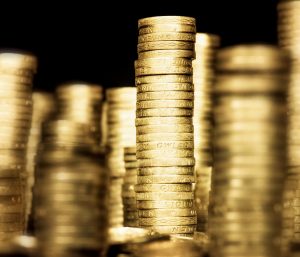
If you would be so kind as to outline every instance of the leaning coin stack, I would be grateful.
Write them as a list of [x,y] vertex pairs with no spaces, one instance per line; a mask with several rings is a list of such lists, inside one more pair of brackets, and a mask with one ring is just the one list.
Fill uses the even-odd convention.
[[107,151],[106,155],[110,178],[109,185],[108,216],[109,227],[116,227],[123,226],[123,214],[122,191],[122,186],[125,173],[124,150],[125,147],[135,147],[136,143],[136,135],[134,122],[135,118],[136,100],[136,87],[119,87],[106,90],[107,106],[107,126],[108,130],[107,139]]
[[33,109],[31,125],[28,144],[27,149],[27,161],[26,165],[27,177],[27,182],[25,195],[26,203],[26,215],[27,221],[31,213],[32,205],[32,190],[34,183],[34,174],[39,146],[41,139],[42,124],[49,119],[54,112],[55,108],[55,103],[53,95],[51,93],[41,92],[34,92],[32,96],[33,100]]
[[300,121],[300,96],[299,91],[300,87],[300,33],[300,1],[281,1],[278,6],[279,21],[278,30],[279,45],[290,52],[292,61],[290,76],[290,81],[288,89],[288,147],[288,165],[284,197],[283,224],[283,243],[284,251],[286,252],[288,248],[290,240],[295,239],[300,239],[300,224],[299,220],[300,216],[300,207],[298,193],[300,189],[300,139],[299,135]]
[[94,135],[95,141],[95,145],[100,145],[101,138],[100,121],[102,100],[103,98],[102,87],[98,85],[83,83],[71,83],[65,84],[59,86],[56,91],[57,103],[57,119],[66,120],[71,120],[75,122],[86,124],[89,126]]
[[43,132],[43,141],[36,174],[35,193],[35,232],[37,237],[41,252],[43,256],[66,256],[61,254],[67,252],[72,256],[71,252],[75,251],[98,251],[104,248],[107,235],[106,210],[106,187],[107,183],[106,179],[107,173],[105,169],[104,157],[99,154],[94,152],[94,135],[88,125],[76,123],[72,121],[60,120],[49,122],[45,124]]
[[196,27],[194,18],[178,16],[163,16],[140,19],[138,23],[139,32],[138,45],[138,59],[135,63],[136,84],[138,88],[136,117],[137,139],[137,150],[136,154],[138,166],[137,186],[135,187],[140,226],[160,233],[177,235],[192,236],[196,226],[196,217],[194,207],[194,196],[191,185],[194,181],[194,160],[193,111],[194,97],[192,79],[193,70],[192,65],[192,59],[195,55],[194,48]]
[[124,180],[122,188],[122,193],[124,216],[124,227],[138,227],[138,216],[136,204],[135,186],[137,183],[137,168],[136,151],[136,147],[125,147],[124,150],[124,155],[125,167],[126,171],[125,173]]
[[219,45],[219,37],[214,35],[199,33],[197,33],[195,45],[196,59],[193,60],[193,72],[194,94],[194,114],[193,119],[194,129],[195,166],[196,183],[195,184],[195,202],[197,214],[197,231],[206,232],[207,228],[209,197],[211,182],[212,158],[211,134],[212,128],[212,113],[211,92],[213,88],[214,78],[214,65],[216,49]]
[[0,146],[1,155],[0,176],[0,196],[1,200],[0,207],[0,241],[13,238],[13,237],[22,233],[25,228],[25,203],[26,173],[26,152],[32,115],[32,80],[37,68],[37,59],[32,55],[20,53],[6,53],[2,52],[0,55],[0,116],[1,123],[0,130],[1,141]]
[[218,53],[217,62],[218,77],[214,90],[214,124],[213,153],[214,161],[212,179],[212,192],[210,202],[209,231],[211,242],[211,256],[264,256],[269,257],[280,256],[281,212],[280,213],[283,188],[283,181],[286,165],[286,89],[289,61],[287,53],[272,46],[264,45],[243,45],[226,48]]

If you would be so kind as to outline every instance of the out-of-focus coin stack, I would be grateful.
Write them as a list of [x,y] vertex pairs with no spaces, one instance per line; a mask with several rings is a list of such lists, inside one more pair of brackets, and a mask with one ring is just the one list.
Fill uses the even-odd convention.
[[137,183],[137,168],[136,151],[136,147],[126,147],[128,148],[124,148],[124,155],[125,167],[126,171],[125,173],[124,180],[122,188],[123,207],[124,211],[124,226],[129,227],[138,227],[138,216],[136,204],[135,186]]
[[136,120],[137,134],[137,155],[138,171],[137,184],[135,188],[136,193],[140,227],[146,228],[164,234],[191,236],[196,226],[196,214],[194,208],[194,197],[192,187],[194,180],[194,148],[193,111],[194,97],[192,79],[193,70],[192,65],[192,59],[195,55],[194,48],[196,27],[194,18],[178,16],[161,16],[141,19],[138,22],[139,33],[138,44],[138,59],[135,63],[136,84],[138,89],[137,100]]
[[136,100],[136,87],[120,87],[118,88],[111,88],[106,91],[107,107],[107,126],[108,130],[107,139],[107,151],[106,155],[109,172],[110,181],[109,182],[108,217],[109,227],[116,227],[123,226],[123,214],[122,191],[122,186],[125,173],[124,150],[125,147],[135,147],[136,143],[136,135],[134,122],[135,118]]
[[195,186],[195,202],[197,214],[197,231],[206,232],[207,228],[209,197],[211,182],[212,160],[212,144],[211,140],[212,122],[212,113],[211,92],[213,88],[214,78],[214,65],[216,49],[219,45],[219,37],[215,35],[197,33],[195,45],[196,59],[193,60],[193,72],[194,94],[194,114],[193,119],[194,129],[195,166],[196,183]]
[[22,233],[25,228],[25,200],[26,176],[26,152],[32,115],[32,80],[37,68],[37,59],[32,55],[20,53],[7,53],[1,52],[0,57],[0,121],[1,119],[0,134],[1,139],[0,148],[1,155],[0,176],[0,241],[10,239],[15,236]]
[[101,130],[100,123],[101,111],[103,95],[103,90],[101,86],[92,84],[82,83],[71,83],[65,84],[59,86],[56,91],[57,103],[57,119],[64,120],[71,120],[78,123],[87,124],[90,128],[94,135],[95,143],[96,146],[99,146],[101,141]]
[[32,191],[34,183],[34,174],[36,163],[39,145],[41,140],[42,124],[49,119],[52,114],[54,113],[55,109],[55,103],[53,95],[49,93],[43,92],[34,92],[32,97],[33,99],[33,109],[31,125],[28,144],[27,149],[27,161],[26,165],[27,177],[27,182],[25,195],[26,203],[26,217],[28,222],[30,213],[31,215],[32,205]]
[[286,89],[289,60],[287,54],[273,46],[261,45],[242,45],[225,49],[220,52],[217,59],[218,76],[214,91],[214,150],[213,154],[214,160],[212,179],[212,193],[210,203],[209,229],[211,242],[211,256],[280,256],[281,208],[283,181],[286,164]]
[[90,251],[96,253],[104,248],[107,237],[106,206],[106,189],[107,183],[106,179],[107,173],[105,169],[105,158],[98,153],[95,153],[94,146],[95,139],[93,133],[88,125],[63,120],[49,122],[45,124],[43,132],[43,141],[38,163],[35,187],[35,230],[42,256],[70,256],[81,251]]
[[292,61],[288,94],[288,165],[287,174],[285,182],[284,196],[283,225],[283,247],[285,252],[288,250],[290,239],[300,239],[300,199],[299,195],[300,189],[300,139],[299,134],[300,130],[300,97],[299,93],[300,87],[300,33],[300,1],[281,1],[278,6],[279,21],[278,30],[279,45],[290,52]]
[[101,137],[100,148],[102,152],[105,152],[106,147],[107,143],[107,138],[108,130],[107,125],[108,127],[107,120],[107,107],[108,109],[107,102],[105,101],[103,101],[101,111],[100,125],[101,131]]

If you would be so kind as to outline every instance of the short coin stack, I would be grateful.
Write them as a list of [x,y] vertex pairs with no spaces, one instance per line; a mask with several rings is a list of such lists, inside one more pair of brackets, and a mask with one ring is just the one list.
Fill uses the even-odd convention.
[[38,164],[35,188],[35,231],[42,256],[69,256],[68,253],[73,256],[72,252],[83,251],[98,251],[104,249],[107,236],[106,209],[106,187],[107,183],[106,178],[107,174],[105,167],[104,158],[98,153],[94,153],[94,141],[92,133],[89,126],[71,121],[59,120],[61,121],[52,121],[45,124],[43,132],[44,138]]
[[37,61],[35,57],[31,55],[19,53],[6,53],[2,52],[0,55],[0,119],[1,123],[0,130],[1,143],[0,144],[0,161],[1,159],[0,171],[0,241],[10,239],[24,231],[25,227],[25,196],[24,198],[26,183],[26,151],[32,115],[32,80],[37,68]]
[[41,140],[42,124],[49,119],[54,112],[55,108],[55,103],[53,95],[49,93],[43,92],[34,92],[32,97],[33,99],[33,109],[31,125],[29,138],[27,150],[27,159],[26,168],[28,176],[27,181],[25,197],[26,201],[26,210],[27,220],[31,213],[32,205],[32,190],[34,183],[34,174],[35,170],[38,151],[39,145]]
[[282,198],[283,180],[286,166],[286,86],[289,62],[288,55],[275,47],[266,45],[242,45],[224,49],[218,54],[217,62],[218,76],[214,91],[214,153],[214,160],[212,180],[212,191],[210,205],[209,228],[211,243],[211,254],[218,257],[231,256],[280,256],[281,215],[280,210]]
[[194,113],[193,122],[194,126],[195,158],[196,163],[195,166],[196,181],[195,190],[195,202],[197,214],[197,231],[206,232],[207,228],[209,197],[211,182],[212,160],[212,144],[211,140],[212,122],[212,112],[211,93],[213,88],[214,78],[214,65],[216,49],[219,45],[219,40],[218,36],[209,34],[197,33],[195,45],[196,59],[193,60],[193,72],[194,94]]
[[300,129],[300,79],[300,33],[300,1],[281,1],[278,6],[279,21],[278,30],[279,45],[290,52],[292,60],[289,89],[288,92],[288,121],[289,125],[288,132],[288,165],[285,189],[284,197],[283,224],[283,245],[285,252],[287,249],[291,239],[300,239],[300,224],[299,220],[300,216],[300,209],[299,198],[300,182]]
[[160,233],[191,236],[196,226],[196,217],[194,207],[194,198],[192,187],[194,180],[194,163],[193,109],[194,99],[192,77],[192,59],[194,55],[194,47],[196,26],[194,18],[178,16],[162,16],[139,19],[138,24],[139,32],[138,59],[135,63],[136,84],[138,88],[136,117],[138,177],[137,178],[136,193],[140,227],[146,228]]
[[95,141],[95,145],[100,145],[101,138],[100,122],[101,112],[101,108],[103,96],[103,90],[101,86],[92,84],[84,83],[67,83],[59,86],[56,91],[57,103],[57,119],[64,120],[71,120],[78,123],[87,124],[90,128],[94,135]]
[[123,226],[123,214],[122,191],[122,186],[125,173],[124,150],[125,147],[133,147],[136,145],[135,124],[134,126],[136,103],[136,87],[119,87],[106,90],[107,108],[107,126],[108,130],[107,139],[107,150],[106,155],[110,178],[109,185],[108,215],[109,227],[116,227]]
[[124,154],[125,168],[126,170],[123,183],[122,190],[123,205],[124,213],[124,227],[138,227],[138,215],[137,211],[136,202],[135,186],[137,182],[137,168],[136,151],[136,147],[125,147],[124,150]]

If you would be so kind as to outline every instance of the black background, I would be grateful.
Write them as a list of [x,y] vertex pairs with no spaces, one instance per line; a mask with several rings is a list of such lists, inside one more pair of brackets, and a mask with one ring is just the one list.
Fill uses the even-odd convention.
[[243,43],[252,43],[256,42],[276,44],[276,25],[277,21],[276,6],[276,1],[272,0],[230,1],[199,0],[195,1],[184,0],[180,1],[141,1],[136,4],[129,0],[119,2],[111,0],[106,2],[100,1],[41,1],[37,3],[14,3],[10,2],[10,6],[0,8],[0,48],[16,48],[32,52],[39,57],[39,67],[35,82],[35,88],[51,91],[60,83],[72,80],[78,80],[101,84],[105,87],[124,86],[134,85],[134,75],[133,62],[136,58],[137,32],[137,20],[144,17],[162,15],[182,15],[195,17],[197,21],[197,31],[202,32],[214,33],[221,36],[222,46]]

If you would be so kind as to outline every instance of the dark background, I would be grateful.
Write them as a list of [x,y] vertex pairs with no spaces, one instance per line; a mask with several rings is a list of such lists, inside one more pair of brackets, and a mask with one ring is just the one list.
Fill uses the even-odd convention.
[[134,85],[134,75],[133,62],[136,58],[137,32],[137,20],[144,17],[162,15],[182,15],[195,17],[197,21],[197,31],[202,32],[214,33],[221,36],[222,46],[243,43],[261,42],[276,44],[276,0],[223,1],[206,0],[190,1],[186,0],[178,1],[160,1],[142,0],[136,5],[129,0],[117,2],[112,0],[107,2],[99,1],[43,1],[38,4],[33,2],[30,6],[28,0],[21,7],[20,3],[12,3],[7,7],[0,6],[0,48],[15,48],[30,51],[37,55],[39,59],[39,67],[35,82],[35,88],[51,91],[60,83],[72,80],[78,80],[101,84],[106,87]]

